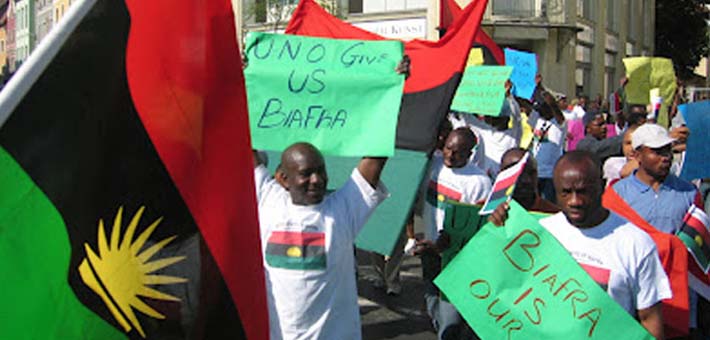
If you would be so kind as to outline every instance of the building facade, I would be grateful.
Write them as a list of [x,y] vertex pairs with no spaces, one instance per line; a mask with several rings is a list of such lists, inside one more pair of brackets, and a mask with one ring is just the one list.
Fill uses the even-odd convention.
[[36,33],[36,37],[37,45],[47,35],[53,26],[54,20],[54,8],[52,0],[32,0],[35,1],[36,17],[36,27],[35,29]]
[[15,61],[16,57],[15,40],[15,31],[16,23],[15,14],[16,0],[10,0],[7,15],[6,34],[7,68],[3,68],[3,75],[6,76],[15,72]]
[[4,26],[0,28],[0,79],[3,74],[4,74],[7,67],[7,34],[6,27]]
[[54,13],[53,14],[53,23],[58,23],[60,19],[64,16],[66,12],[72,3],[72,1],[70,0],[53,0],[52,4]]
[[[603,96],[618,87],[619,80],[624,76],[623,57],[654,54],[655,0],[489,0],[482,27],[500,46],[537,53],[539,62],[539,70],[546,86],[570,96],[584,94],[594,98],[597,94]],[[438,28],[440,0],[323,0],[331,7],[337,7],[336,14],[357,26],[384,36],[406,40],[416,38],[435,40],[439,38]],[[246,19],[241,26],[249,30],[270,30],[278,32],[284,28],[298,0],[244,0],[240,3],[242,12],[236,15]],[[278,22],[274,22],[275,16],[257,15],[254,10],[260,5],[267,10],[276,3],[280,6]],[[455,0],[463,7],[472,0]]]
[[19,67],[29,56],[29,55],[34,48],[36,39],[35,22],[35,5],[34,0],[18,0],[16,3],[16,26],[15,31],[16,67]]

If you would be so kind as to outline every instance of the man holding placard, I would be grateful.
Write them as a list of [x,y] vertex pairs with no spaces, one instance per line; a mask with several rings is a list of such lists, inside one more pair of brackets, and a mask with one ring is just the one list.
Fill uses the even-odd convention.
[[491,189],[491,181],[482,170],[469,161],[475,144],[475,137],[472,131],[464,126],[452,131],[444,143],[442,155],[433,156],[422,217],[425,224],[425,240],[419,242],[414,252],[421,255],[423,276],[425,283],[425,290],[424,294],[427,306],[427,310],[438,333],[439,339],[456,339],[464,330],[465,324],[453,305],[440,299],[439,292],[432,282],[441,270],[441,259],[439,254],[447,246],[447,237],[443,230],[445,207],[448,201],[452,201],[472,204],[484,201]]
[[387,190],[379,180],[386,158],[363,158],[346,183],[338,190],[326,197],[327,177],[324,160],[319,150],[307,143],[297,143],[284,150],[281,159],[281,170],[276,174],[281,178],[273,179],[266,168],[255,160],[255,177],[257,193],[262,246],[264,252],[271,339],[360,339],[361,331],[354,269],[355,261],[352,247],[356,236],[374,210],[388,195]]
[[[625,310],[632,316],[636,316],[641,324],[657,339],[664,339],[663,325],[660,301],[672,296],[668,280],[661,265],[655,243],[645,232],[621,217],[603,207],[601,203],[601,196],[603,189],[599,163],[593,154],[583,151],[573,151],[562,156],[554,168],[554,181],[558,203],[563,212],[540,220],[540,224],[559,241],[590,276]],[[502,204],[489,218],[495,225],[504,225],[507,215],[508,204]]]
[[[394,151],[394,132],[404,79],[409,70],[409,60],[406,56],[400,61],[402,47],[400,42],[389,43],[307,38],[291,36],[256,34],[249,37],[246,55],[252,59],[245,73],[251,114],[252,140],[255,146],[280,151],[287,144],[274,179],[254,154],[255,175],[261,238],[265,270],[271,339],[360,339],[361,331],[357,295],[353,246],[357,235],[375,209],[390,194],[379,180],[386,160]],[[363,157],[342,188],[326,196],[328,178],[323,155],[316,143],[329,155],[374,155],[379,157]],[[372,101],[365,105],[352,103],[363,100],[363,96],[352,96],[347,100],[335,94],[349,91],[367,81],[367,76],[385,81],[365,90]],[[353,80],[354,75],[360,75],[359,81]]]

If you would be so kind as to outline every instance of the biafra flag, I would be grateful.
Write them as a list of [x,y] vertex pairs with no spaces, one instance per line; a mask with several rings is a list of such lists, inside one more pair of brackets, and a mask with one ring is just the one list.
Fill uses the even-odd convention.
[[0,339],[101,339],[268,338],[268,321],[256,209],[245,94],[230,0],[175,1],[167,0],[78,0],[0,94],[0,288]]
[[[469,52],[479,28],[488,0],[475,0],[462,11],[460,16],[451,26],[447,34],[437,42],[414,40],[405,42],[405,54],[411,58],[410,74],[405,83],[396,134],[396,148],[428,152],[433,149],[439,124],[449,109],[450,104],[464,69]],[[328,13],[313,0],[301,0],[294,12],[285,32],[291,34],[329,38],[372,40],[380,40],[385,38],[346,23]]]

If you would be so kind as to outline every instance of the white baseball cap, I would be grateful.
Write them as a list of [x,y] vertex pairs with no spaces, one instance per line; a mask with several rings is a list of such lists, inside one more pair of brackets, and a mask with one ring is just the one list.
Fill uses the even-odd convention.
[[632,134],[632,146],[634,150],[642,146],[646,146],[653,149],[665,146],[675,141],[676,139],[670,137],[667,130],[661,126],[656,124],[646,123],[637,128]]

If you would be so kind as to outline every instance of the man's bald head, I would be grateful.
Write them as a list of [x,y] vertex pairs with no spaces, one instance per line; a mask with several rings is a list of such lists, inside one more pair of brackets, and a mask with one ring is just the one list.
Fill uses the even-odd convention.
[[569,223],[579,228],[591,228],[600,224],[608,217],[608,211],[602,207],[601,202],[603,187],[599,161],[595,155],[587,151],[574,150],[562,156],[555,165],[553,180],[557,197],[557,202]]
[[293,203],[297,205],[310,205],[320,203],[324,198],[328,179],[326,171],[324,158],[318,149],[310,143],[300,142],[290,146],[282,153],[281,160],[282,179],[279,182],[290,192]]
[[599,179],[601,182],[601,166],[598,157],[594,154],[585,150],[574,150],[566,153],[557,160],[554,170],[555,174],[560,170],[573,165],[582,167],[588,174],[590,178]]
[[281,165],[287,166],[291,163],[298,161],[304,158],[318,158],[323,160],[323,157],[321,153],[316,147],[309,143],[305,142],[297,142],[285,149],[281,156]]

